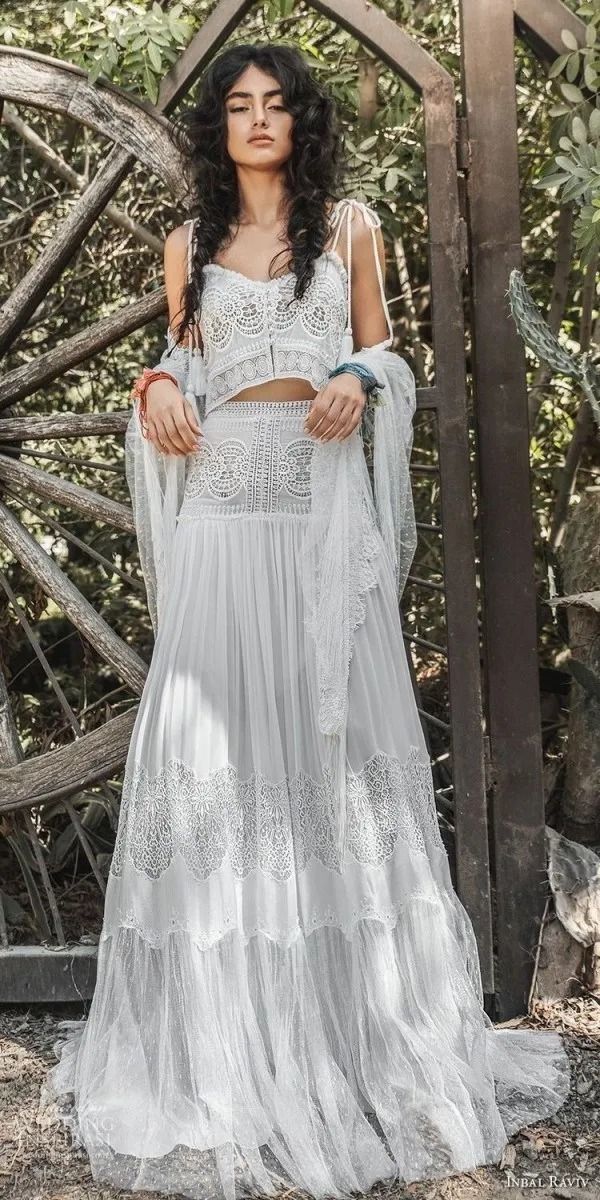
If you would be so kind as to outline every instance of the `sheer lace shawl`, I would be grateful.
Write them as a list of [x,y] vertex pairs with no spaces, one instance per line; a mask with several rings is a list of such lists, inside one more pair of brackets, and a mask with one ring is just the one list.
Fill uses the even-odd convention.
[[[125,434],[125,472],[130,493],[142,572],[145,582],[149,612],[156,637],[168,594],[177,517],[183,498],[189,465],[189,456],[166,455],[157,451],[153,443],[143,437],[137,407],[135,403]],[[195,413],[199,416],[196,402],[191,400]]]
[[337,830],[337,845],[342,861],[346,842],[346,745],[349,673],[356,628],[365,620],[367,590],[377,582],[373,562],[378,553],[387,552],[394,575],[399,602],[416,548],[416,528],[409,467],[412,447],[416,389],[414,376],[404,359],[379,345],[339,357],[342,361],[359,360],[372,370],[381,385],[379,403],[365,411],[373,424],[373,490],[370,483],[360,430],[342,442],[317,443],[311,464],[311,515],[303,545],[302,578],[306,622],[314,640],[319,691],[319,727],[329,740],[328,765],[336,781],[337,812],[330,815]]

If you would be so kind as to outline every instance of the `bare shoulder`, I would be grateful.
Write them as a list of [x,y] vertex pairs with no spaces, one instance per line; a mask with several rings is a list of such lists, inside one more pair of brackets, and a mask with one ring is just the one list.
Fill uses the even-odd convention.
[[385,268],[385,245],[379,216],[373,206],[351,202],[351,231],[352,251],[355,267],[361,276],[373,269],[373,253],[375,245],[381,267]]
[[169,320],[172,327],[181,314],[183,303],[183,295],[187,277],[187,248],[190,223],[186,222],[169,232],[165,238],[164,245],[164,279],[167,296],[169,312]]
[[[373,251],[373,232],[380,259],[385,251],[380,218],[375,208],[352,197],[342,197],[336,204],[331,206],[329,214],[331,219],[336,208],[338,212],[338,217],[344,229],[348,228],[348,218],[352,247],[352,252],[357,254],[357,259],[365,257]],[[344,233],[344,243],[347,238]]]
[[170,261],[181,260],[186,253],[189,233],[189,223],[186,222],[170,231],[165,238],[164,245],[164,252],[165,262]]

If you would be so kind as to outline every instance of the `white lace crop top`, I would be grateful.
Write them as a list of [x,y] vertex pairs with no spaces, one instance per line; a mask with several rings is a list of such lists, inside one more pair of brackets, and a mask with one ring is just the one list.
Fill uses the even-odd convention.
[[[303,378],[319,391],[327,381],[329,371],[354,353],[350,311],[351,287],[351,223],[353,211],[360,211],[371,230],[376,267],[384,311],[390,335],[379,347],[391,346],[393,338],[374,230],[382,223],[373,209],[355,199],[345,198],[336,202],[329,219],[335,233],[333,244],[315,260],[315,275],[301,301],[293,299],[295,276],[292,271],[271,280],[254,280],[235,270],[211,262],[205,265],[201,312],[195,316],[204,343],[200,351],[190,338],[189,348],[176,346],[173,334],[167,330],[167,345],[159,364],[177,377],[181,390],[201,399],[204,414],[235,396],[242,389],[278,378]],[[347,267],[335,249],[345,216],[347,225]],[[194,220],[188,220],[188,280],[191,276],[192,248]]]

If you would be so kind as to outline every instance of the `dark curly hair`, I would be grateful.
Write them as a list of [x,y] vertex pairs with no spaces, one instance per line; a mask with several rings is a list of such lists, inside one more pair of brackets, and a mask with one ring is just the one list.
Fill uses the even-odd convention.
[[[203,268],[230,237],[230,229],[239,219],[239,198],[235,163],[227,152],[227,119],[225,100],[226,93],[250,63],[275,77],[282,88],[283,102],[294,119],[292,130],[292,152],[285,165],[288,200],[287,235],[292,254],[291,272],[296,276],[293,298],[300,301],[313,277],[315,260],[320,256],[328,239],[327,201],[335,201],[340,184],[341,137],[334,99],[327,94],[300,51],[295,46],[247,43],[230,47],[216,57],[203,75],[196,104],[173,124],[173,138],[188,168],[189,212],[197,219],[193,247],[191,282],[182,289],[183,314],[175,332],[176,343],[181,341],[200,307],[203,288]],[[270,270],[280,254],[288,252],[284,248],[271,259]]]

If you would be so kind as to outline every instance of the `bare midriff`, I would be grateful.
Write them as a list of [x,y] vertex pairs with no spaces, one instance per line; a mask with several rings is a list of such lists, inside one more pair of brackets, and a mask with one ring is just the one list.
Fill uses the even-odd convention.
[[250,386],[241,390],[230,398],[228,402],[234,401],[262,401],[266,403],[273,401],[289,401],[290,403],[311,400],[317,393],[310,383],[302,379],[287,378],[270,380],[258,385]]

